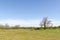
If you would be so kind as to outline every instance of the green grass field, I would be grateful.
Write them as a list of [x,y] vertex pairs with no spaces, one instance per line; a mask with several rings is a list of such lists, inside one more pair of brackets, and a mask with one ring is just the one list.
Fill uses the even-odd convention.
[[60,40],[60,29],[53,29],[41,30],[35,30],[23,29],[0,29],[0,40]]

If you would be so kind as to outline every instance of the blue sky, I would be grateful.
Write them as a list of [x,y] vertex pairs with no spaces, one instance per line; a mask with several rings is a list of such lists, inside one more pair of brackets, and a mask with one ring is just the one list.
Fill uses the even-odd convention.
[[[60,0],[0,0],[0,19],[3,20],[1,19],[5,20],[9,19],[10,20],[25,20],[23,21],[27,20],[25,21],[30,20],[39,20],[43,18],[44,17],[48,17],[50,19],[57,20],[54,22],[57,22],[57,21],[60,22],[59,19],[60,21]],[[56,24],[57,23],[55,23],[55,24]]]

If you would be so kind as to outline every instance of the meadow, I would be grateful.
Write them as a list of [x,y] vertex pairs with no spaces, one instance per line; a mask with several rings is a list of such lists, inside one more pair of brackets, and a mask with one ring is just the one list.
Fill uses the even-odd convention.
[[24,29],[0,29],[0,40],[60,40],[60,29],[50,29],[42,30],[44,29],[40,30],[36,30]]

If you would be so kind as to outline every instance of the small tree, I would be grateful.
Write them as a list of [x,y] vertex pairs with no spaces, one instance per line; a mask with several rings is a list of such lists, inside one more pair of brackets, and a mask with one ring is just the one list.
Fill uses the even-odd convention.
[[5,24],[5,27],[9,27],[9,25],[7,24]]
[[41,28],[42,27],[44,27],[45,30],[46,28],[47,27],[52,26],[52,24],[50,20],[49,21],[47,17],[44,17],[40,23]]
[[14,28],[20,28],[20,25],[15,25]]

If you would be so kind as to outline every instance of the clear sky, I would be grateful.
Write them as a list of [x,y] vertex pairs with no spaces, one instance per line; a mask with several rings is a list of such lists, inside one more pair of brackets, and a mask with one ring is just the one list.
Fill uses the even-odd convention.
[[[39,20],[42,19],[43,17],[48,17],[50,19],[54,20],[55,23],[56,25],[56,22],[60,22],[59,20],[60,20],[60,0],[0,0],[0,20],[2,20],[3,18],[4,22],[6,22],[8,18],[8,21],[10,20],[11,21],[12,20],[13,21],[13,20],[16,20],[16,21],[19,20],[19,22],[21,22],[20,24],[22,23],[23,24],[25,25],[26,23],[29,24],[27,23],[27,19],[29,21],[30,24],[32,21],[31,20],[33,20],[37,24],[36,21],[38,22],[37,20]],[[21,22],[21,20],[24,20],[24,22],[23,21]],[[15,24],[16,22],[14,21]],[[7,22],[8,24],[9,22]],[[55,20],[57,20],[55,21]],[[24,23],[25,22],[25,24]],[[5,20],[6,20],[6,21]],[[35,21],[34,20],[35,20]],[[26,22],[25,21],[26,21]],[[12,23],[12,22],[11,23]],[[18,23],[18,22],[17,22]],[[23,23],[22,22],[23,22]]]

